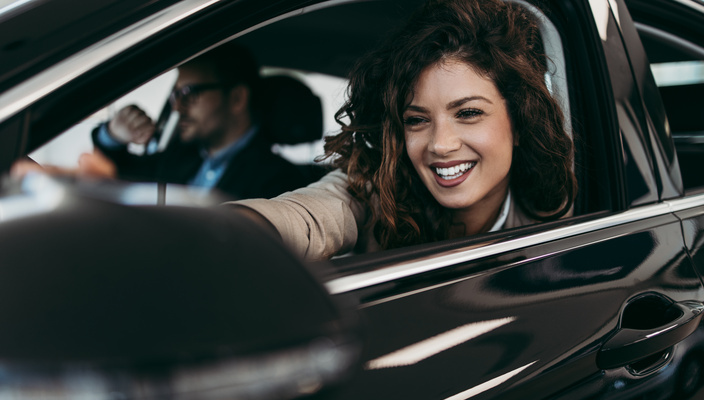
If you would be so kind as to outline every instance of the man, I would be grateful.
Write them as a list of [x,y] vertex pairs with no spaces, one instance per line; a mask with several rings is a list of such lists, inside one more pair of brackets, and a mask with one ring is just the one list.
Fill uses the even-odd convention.
[[180,114],[174,138],[164,152],[141,156],[129,153],[126,148],[129,143],[148,144],[155,134],[155,123],[137,106],[129,106],[121,109],[113,119],[95,129],[92,136],[95,147],[115,165],[117,177],[128,180],[165,182],[200,186],[206,188],[214,188],[234,198],[271,197],[309,183],[294,165],[271,152],[271,143],[260,129],[260,79],[255,61],[247,50],[234,44],[226,44],[178,67],[178,77],[169,100],[173,109]]

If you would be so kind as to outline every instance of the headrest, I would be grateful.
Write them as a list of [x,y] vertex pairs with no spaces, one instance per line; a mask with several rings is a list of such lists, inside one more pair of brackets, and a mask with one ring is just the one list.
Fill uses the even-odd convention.
[[321,139],[323,132],[323,126],[322,105],[319,97],[314,94],[307,86],[298,80],[289,76],[282,75],[262,78],[261,86],[261,128],[272,143],[285,144],[296,144],[309,142]]

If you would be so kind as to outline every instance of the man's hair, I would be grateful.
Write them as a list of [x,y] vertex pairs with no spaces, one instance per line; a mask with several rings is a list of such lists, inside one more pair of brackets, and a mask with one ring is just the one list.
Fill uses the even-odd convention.
[[261,79],[259,73],[259,67],[257,62],[251,51],[247,48],[235,42],[228,42],[193,59],[184,64],[183,66],[189,66],[204,65],[211,70],[220,83],[233,86],[242,85],[247,86],[250,90],[250,110],[260,110],[259,103],[260,85]]
[[348,174],[351,193],[371,207],[375,237],[384,249],[448,238],[453,213],[439,204],[421,181],[406,152],[403,114],[413,97],[413,89],[423,70],[436,63],[448,60],[458,60],[470,66],[478,73],[492,80],[506,102],[517,145],[514,149],[509,183],[514,201],[526,215],[536,220],[550,220],[565,215],[572,206],[576,188],[576,180],[572,171],[573,145],[564,128],[562,111],[547,89],[544,78],[547,68],[538,27],[533,18],[522,6],[497,0],[430,0],[397,32],[388,39],[383,46],[360,60],[351,73],[347,101],[335,116],[342,128],[341,133],[326,140],[326,156],[332,158],[335,165]]

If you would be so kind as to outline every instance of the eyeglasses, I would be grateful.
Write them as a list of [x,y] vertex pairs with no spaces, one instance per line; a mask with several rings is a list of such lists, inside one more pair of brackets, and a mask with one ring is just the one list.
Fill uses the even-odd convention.
[[217,83],[207,83],[201,84],[186,85],[180,88],[174,88],[169,97],[169,101],[174,108],[179,103],[183,106],[188,106],[196,99],[198,95],[205,91],[220,89],[226,89],[231,87],[233,85]]

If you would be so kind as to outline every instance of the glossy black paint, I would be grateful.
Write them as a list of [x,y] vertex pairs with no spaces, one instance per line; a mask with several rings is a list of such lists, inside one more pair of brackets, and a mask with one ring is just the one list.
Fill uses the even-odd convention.
[[619,135],[622,145],[622,157],[627,205],[632,206],[653,203],[659,200],[658,178],[655,173],[655,162],[652,157],[652,150],[645,123],[645,113],[641,106],[641,99],[631,70],[627,52],[622,41],[619,27],[609,8],[609,13],[601,16],[609,18],[600,22],[603,27],[600,32],[603,49],[607,62],[615,107],[619,125]]
[[[568,66],[571,76],[569,86],[577,90],[570,90],[574,123],[583,128],[575,130],[575,170],[580,186],[580,194],[577,198],[575,206],[575,214],[586,214],[609,210],[627,209],[628,201],[626,189],[621,136],[614,134],[599,134],[605,132],[618,132],[619,126],[609,72],[598,28],[593,22],[592,11],[588,2],[565,2],[555,1],[543,10],[555,20],[563,34],[565,42],[581,44],[577,46],[569,46],[567,55],[573,60]],[[604,149],[604,151],[596,151],[592,149]],[[579,77],[590,77],[585,80]]]
[[704,279],[704,207],[699,207],[680,212],[676,214],[683,222],[683,229],[686,246],[691,256],[700,278]]
[[624,3],[618,3],[618,12],[620,20],[619,28],[623,39],[628,49],[628,54],[635,81],[641,98],[642,108],[648,111],[642,122],[643,131],[647,133],[651,147],[658,150],[652,152],[655,165],[658,170],[655,175],[658,181],[659,192],[659,199],[665,199],[679,197],[683,194],[682,182],[674,144],[671,136],[664,105],[660,97],[658,89],[649,67],[648,59],[633,22]]
[[[664,216],[505,254],[472,263],[450,267],[438,272],[348,294],[359,302],[359,309],[370,330],[364,358],[369,361],[468,324],[511,319],[491,333],[477,339],[469,340],[410,365],[378,369],[367,369],[355,381],[347,398],[368,398],[376,393],[384,397],[448,398],[481,385],[525,367],[525,374],[531,378],[526,382],[506,380],[504,388],[481,391],[476,398],[541,398],[567,390],[564,398],[621,398],[625,390],[616,390],[602,378],[603,370],[596,365],[600,347],[618,328],[627,303],[636,296],[646,293],[658,294],[675,301],[702,298],[704,292],[682,244],[679,222],[676,218]],[[587,382],[598,377],[604,387],[592,392]],[[427,385],[428,380],[438,384]]]

